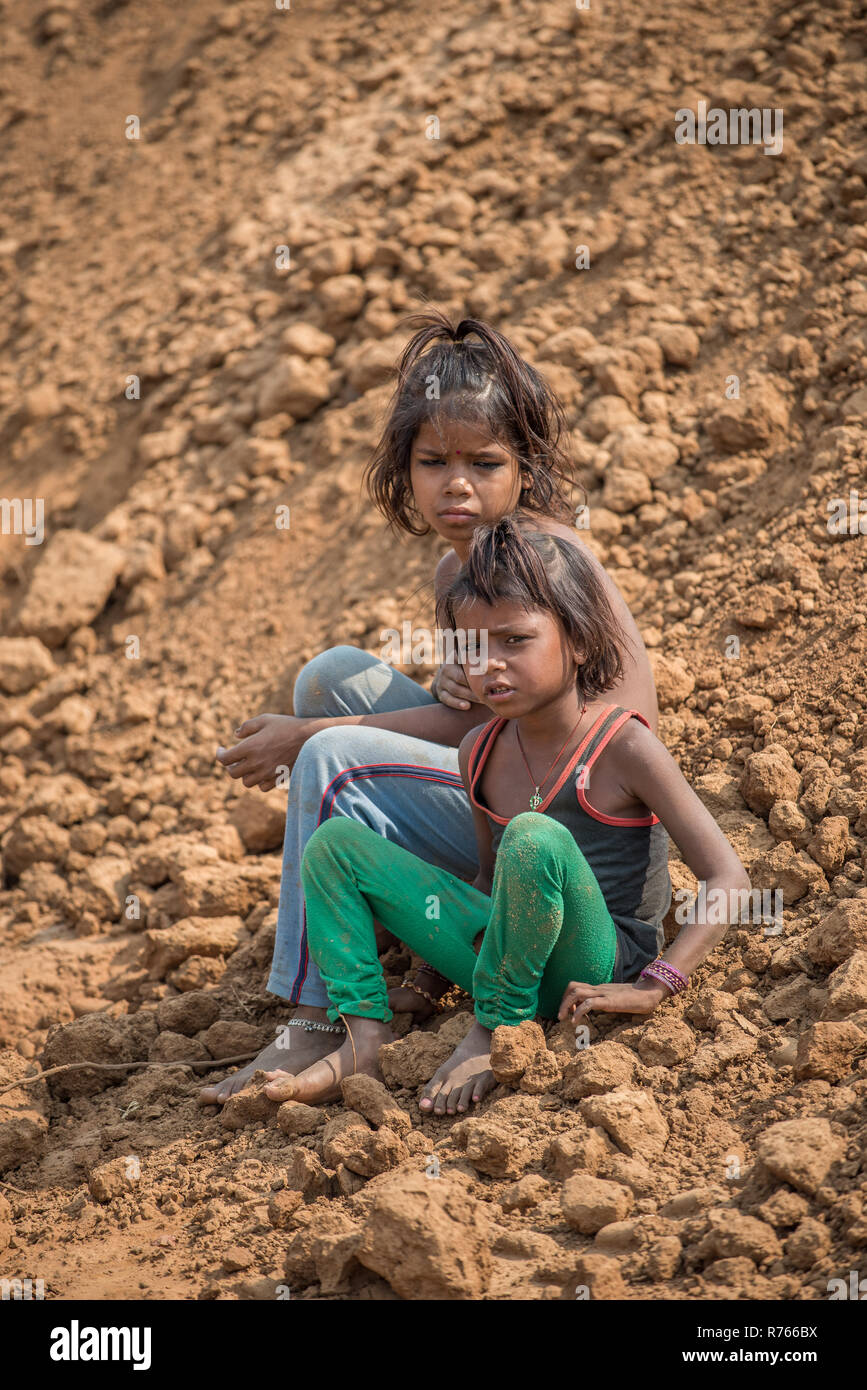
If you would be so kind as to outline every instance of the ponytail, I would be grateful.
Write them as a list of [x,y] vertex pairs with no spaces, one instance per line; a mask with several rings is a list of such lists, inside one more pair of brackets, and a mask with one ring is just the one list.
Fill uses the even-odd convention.
[[369,494],[394,527],[420,536],[430,530],[413,507],[410,474],[411,446],[421,426],[445,416],[476,426],[509,448],[530,480],[520,493],[519,506],[524,510],[566,520],[574,516],[573,504],[567,495],[572,483],[572,465],[559,444],[566,429],[563,407],[540,373],[519,355],[506,337],[479,318],[462,318],[456,325],[442,312],[434,308],[406,317],[405,326],[420,325],[401,353],[396,366],[397,381],[388,409],[384,430],[364,473]]

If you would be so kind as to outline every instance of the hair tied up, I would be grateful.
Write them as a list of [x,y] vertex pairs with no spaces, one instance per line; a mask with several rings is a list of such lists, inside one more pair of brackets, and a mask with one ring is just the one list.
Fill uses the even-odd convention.
[[[419,327],[402,351],[396,366],[396,381],[382,435],[365,468],[365,480],[371,496],[393,527],[415,535],[425,535],[432,529],[415,507],[411,481],[413,443],[424,424],[440,429],[443,420],[453,420],[476,429],[504,445],[522,463],[520,505],[526,511],[571,523],[575,507],[570,495],[574,467],[559,441],[566,436],[566,420],[562,404],[537,370],[520,356],[507,338],[481,319],[466,316],[456,322],[437,309],[403,319],[401,326]],[[430,394],[431,379],[437,381],[437,392]]]

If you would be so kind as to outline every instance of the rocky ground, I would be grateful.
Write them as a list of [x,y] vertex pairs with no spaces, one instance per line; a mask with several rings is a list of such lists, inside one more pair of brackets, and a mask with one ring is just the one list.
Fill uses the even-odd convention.
[[[0,1263],[3,1277],[42,1278],[49,1298],[432,1298],[827,1299],[828,1281],[864,1268],[867,1150],[867,463],[867,31],[863,3],[641,6],[495,2],[433,13],[427,4],[309,5],[69,3],[41,7],[5,0],[0,165],[7,194],[0,216],[0,493],[45,500],[45,541],[32,545],[5,520],[0,541],[0,1092]],[[468,1001],[418,1030],[405,1015],[381,1058],[385,1084],[354,1078],[340,1106],[272,1105],[255,1086],[218,1113],[195,1103],[209,1064],[260,1048],[287,1012],[264,988],[278,902],[282,793],[243,793],[213,761],[242,717],[289,708],[294,674],[314,652],[342,641],[377,650],[381,627],[432,621],[430,580],[439,542],[393,539],[358,489],[405,333],[400,318],[424,302],[491,319],[543,371],[565,402],[594,546],[632,604],[656,666],[664,738],[745,861],[755,886],[784,893],[783,933],[750,922],[730,931],[686,992],[645,1021],[597,1017],[584,1052],[563,1028],[502,1030],[496,1040],[497,1091],[468,1119],[423,1117],[417,1091],[469,1025]],[[674,112],[698,104],[783,109],[784,151],[676,144]],[[27,1084],[41,1066],[183,1060],[201,1065],[67,1071]],[[396,981],[409,960],[393,948],[385,964]],[[693,884],[672,848],[675,888]],[[856,522],[828,530],[843,503]]]

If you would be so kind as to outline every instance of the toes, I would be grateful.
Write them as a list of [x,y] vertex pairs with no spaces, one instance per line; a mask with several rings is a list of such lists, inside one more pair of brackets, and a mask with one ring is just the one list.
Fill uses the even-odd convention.
[[493,1072],[489,1070],[474,1079],[472,1098],[474,1103],[476,1103],[492,1090],[496,1083]]
[[265,1074],[270,1078],[264,1089],[264,1093],[269,1099],[283,1101],[293,1098],[298,1090],[297,1078],[290,1074],[277,1072]]
[[205,1088],[200,1092],[199,1101],[201,1105],[223,1105],[233,1092],[232,1085],[224,1081]]
[[433,1108],[438,1095],[441,1089],[441,1083],[434,1077],[425,1088],[419,1101],[419,1108],[429,1112]]
[[457,1101],[457,1110],[461,1112],[467,1110],[473,1093],[474,1085],[474,1080],[472,1079],[459,1090]]

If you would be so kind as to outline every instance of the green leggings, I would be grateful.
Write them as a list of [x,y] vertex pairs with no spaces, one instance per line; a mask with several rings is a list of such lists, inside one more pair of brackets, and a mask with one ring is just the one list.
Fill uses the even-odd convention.
[[[392,1017],[374,935],[376,920],[474,998],[476,1019],[490,1029],[540,1016],[554,1018],[570,980],[596,984],[612,980],[617,933],[596,878],[571,834],[560,822],[542,813],[526,812],[513,817],[505,828],[496,858],[491,898],[448,872],[430,865],[356,820],[340,815],[321,824],[309,840],[301,866],[310,950],[324,980],[332,1004],[327,1016],[334,1022],[340,1014],[388,1020]],[[473,940],[481,930],[485,933],[478,957],[473,948]]]

